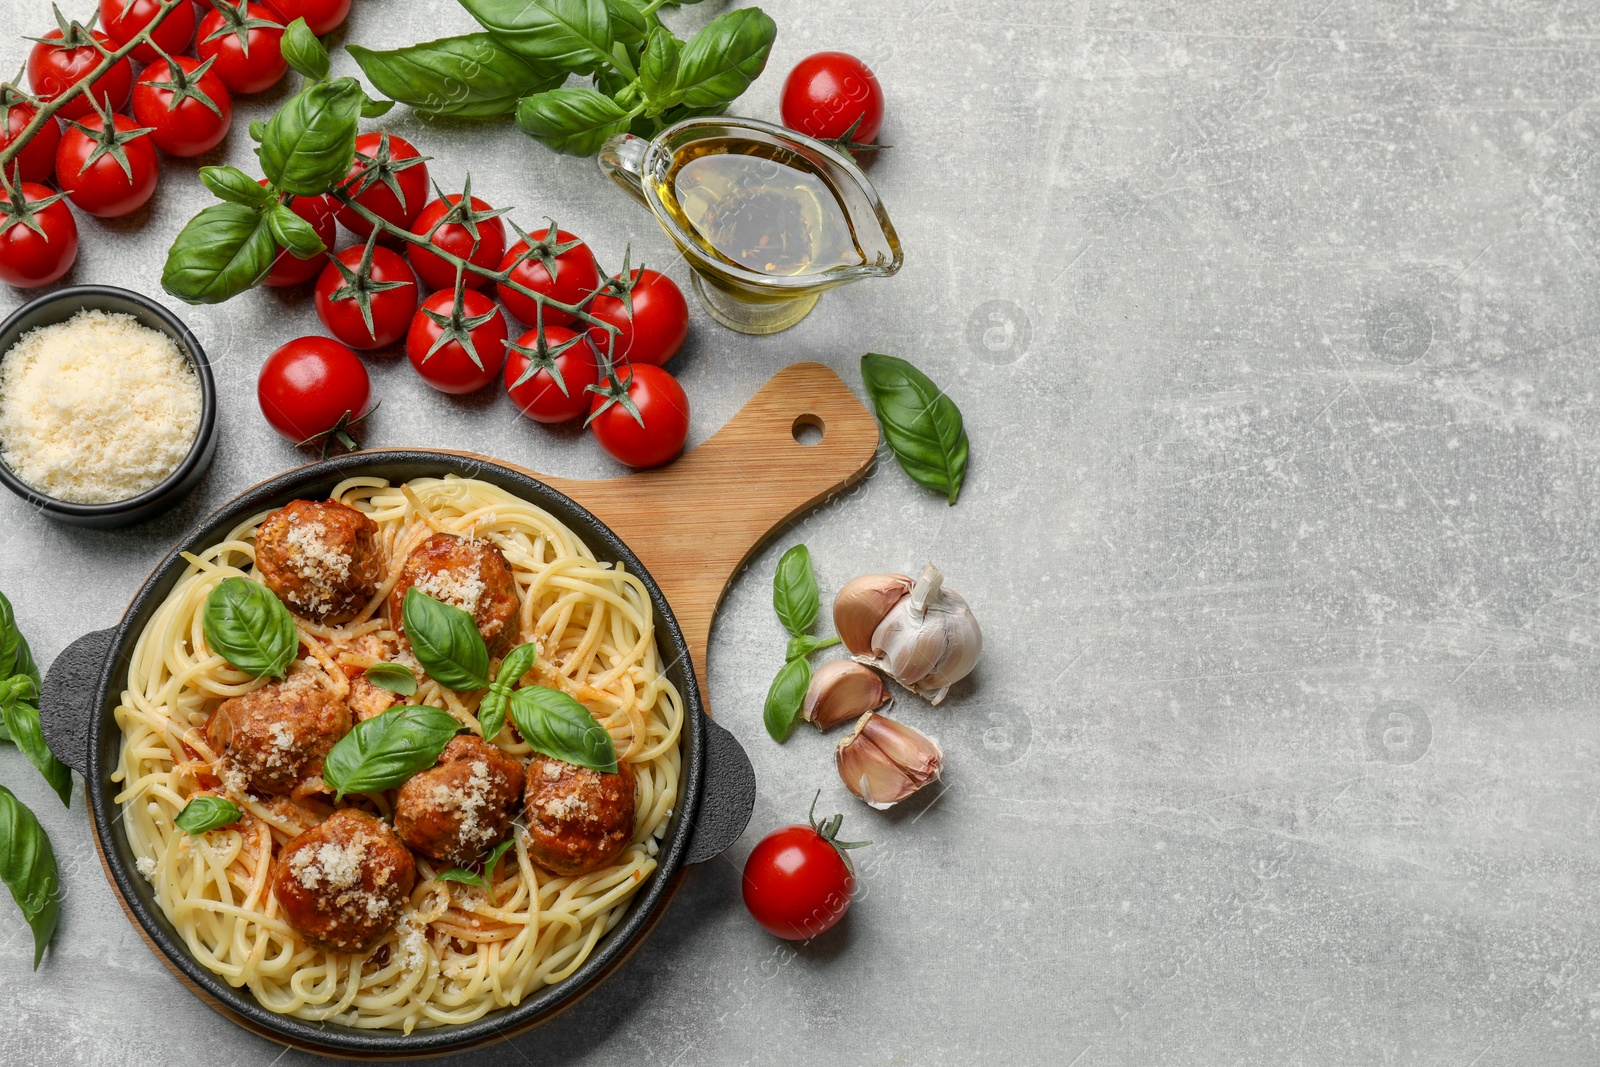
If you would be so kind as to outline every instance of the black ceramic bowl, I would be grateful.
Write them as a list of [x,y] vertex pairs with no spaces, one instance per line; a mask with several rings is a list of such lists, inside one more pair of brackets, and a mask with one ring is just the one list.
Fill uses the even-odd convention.
[[142,494],[123,500],[100,504],[73,503],[47,496],[23,481],[0,460],[0,483],[52,518],[75,525],[104,529],[122,527],[151,518],[172,508],[199,483],[215,453],[216,401],[214,382],[208,360],[198,340],[172,312],[158,302],[133,291],[110,286],[86,285],[65,288],[36,298],[12,313],[0,326],[0,359],[24,333],[35,328],[65,321],[84,309],[130,314],[143,325],[171,336],[197,373],[202,393],[201,422],[188,454],[166,479]]
[[[118,625],[82,636],[56,657],[44,684],[40,709],[51,750],[84,776],[97,846],[115,891],[149,943],[189,987],[230,1019],[268,1038],[318,1053],[357,1058],[388,1059],[435,1055],[475,1045],[542,1022],[594,987],[644,939],[669,899],[685,866],[714,858],[737,838],[748,822],[754,802],[754,775],[747,757],[733,737],[707,717],[683,633],[658,586],[626,545],[605,525],[570,498],[522,472],[487,461],[438,452],[397,450],[345,455],[291,471],[243,493],[200,524],[160,564],[138,592]],[[648,589],[663,661],[686,706],[680,798],[661,844],[657,871],[637,895],[621,922],[601,939],[585,963],[564,982],[532,991],[518,1006],[493,1011],[473,1023],[401,1033],[313,1023],[265,1010],[246,989],[236,989],[195,960],[153,899],[151,887],[138,872],[113,799],[119,790],[110,778],[119,760],[121,737],[113,713],[125,683],[128,659],[141,632],[177,581],[186,564],[179,554],[210,546],[245,518],[297,498],[323,498],[343,478],[367,474],[397,482],[453,474],[485,480],[546,509],[578,533],[599,560],[624,563]]]

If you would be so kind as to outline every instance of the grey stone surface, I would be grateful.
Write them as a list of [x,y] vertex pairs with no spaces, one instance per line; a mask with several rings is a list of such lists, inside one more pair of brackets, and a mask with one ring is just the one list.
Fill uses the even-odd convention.
[[[1583,3],[1242,0],[1196,5],[1098,0],[764,0],[782,29],[770,69],[737,110],[772,118],[783,72],[811,50],[842,47],[870,61],[888,90],[887,151],[871,170],[908,248],[901,276],[832,293],[796,330],[757,340],[697,319],[680,370],[703,441],[779,366],[817,357],[859,386],[855,358],[868,349],[910,356],[959,398],[974,440],[971,482],[953,510],[884,463],[857,492],[810,515],[757,556],[729,593],[712,641],[711,704],[751,753],[761,784],[753,826],[728,855],[692,877],[652,939],[603,989],[549,1027],[451,1063],[1312,1064],[1579,1065],[1600,1056],[1597,941],[1600,571],[1593,506],[1600,441],[1596,75],[1597,10]],[[858,573],[941,563],[985,623],[987,658],[943,708],[902,699],[898,713],[946,742],[944,788],[884,815],[853,802],[831,771],[830,742],[803,729],[782,749],[763,737],[758,709],[783,644],[767,585],[777,555],[798,538],[809,543],[828,591]],[[61,931],[37,975],[17,912],[0,901],[0,1061],[10,1064],[309,1064],[219,1020],[162,969],[121,915],[96,862],[80,806],[65,813],[14,751],[0,751],[0,776],[43,815],[64,865]],[[258,293],[221,308],[179,309],[217,360],[223,407],[221,451],[205,487],[171,517],[117,535],[72,531],[0,499],[0,581],[44,663],[81,632],[113,622],[149,567],[195,516],[302,458],[263,425],[251,387],[266,352],[317,325],[305,294]],[[613,269],[625,249],[687,281],[655,225],[583,161],[555,157],[507,126],[426,123],[399,111],[384,124],[424,145],[447,185],[473,169],[474,189],[529,224],[550,213],[591,240]],[[737,869],[761,833],[800,816],[817,787],[867,849],[860,898],[838,931],[801,948],[773,942],[743,913]],[[374,443],[468,447],[568,477],[618,473],[590,441],[523,423],[499,395],[453,401],[428,391],[401,361],[376,358]],[[165,244],[204,199],[190,163],[171,162],[153,208],[124,223],[88,223],[75,281],[113,281],[154,293]],[[416,40],[469,24],[453,4],[357,2],[347,38],[369,44]],[[0,0],[13,34],[48,26],[44,0]],[[245,158],[244,120],[264,114],[271,97],[244,105],[225,154]],[[714,0],[669,16],[692,28],[719,9]],[[25,45],[0,44],[0,68],[15,68]]]

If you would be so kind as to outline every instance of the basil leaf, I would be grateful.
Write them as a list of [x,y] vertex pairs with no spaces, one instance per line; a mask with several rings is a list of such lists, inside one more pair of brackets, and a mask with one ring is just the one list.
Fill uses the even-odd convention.
[[613,43],[623,45],[631,57],[636,57],[643,46],[650,31],[650,22],[642,10],[629,0],[606,0]]
[[618,767],[615,746],[609,734],[583,705],[566,693],[540,686],[528,686],[512,692],[510,704],[511,716],[523,738],[533,749],[551,758],[605,773],[617,773]]
[[37,769],[61,800],[64,806],[70,808],[72,781],[70,769],[55,757],[43,738],[39,710],[32,704],[21,700],[7,699],[0,706],[0,714],[10,738],[33,766]]
[[716,106],[736,100],[763,71],[776,34],[776,23],[758,8],[745,8],[725,13],[714,19],[683,47],[677,78],[677,89],[682,104],[691,108]]
[[190,304],[220,303],[257,285],[267,275],[279,250],[263,210],[234,203],[221,203],[205,208],[183,227],[169,251],[162,275],[162,287],[168,293]]
[[496,676],[478,710],[478,717],[483,738],[490,741],[499,734],[505,723],[511,693],[521,678],[532,669],[537,657],[537,644],[525,643],[513,649],[502,661]]
[[681,53],[681,42],[669,31],[662,27],[655,27],[650,33],[639,67],[640,87],[646,96],[657,108],[664,109],[676,103],[678,98],[675,88]]
[[243,811],[233,802],[227,798],[207,795],[193,797],[174,820],[176,827],[193,836],[198,836],[211,830],[234,824],[242,818]]
[[386,662],[381,662],[366,669],[364,676],[373,685],[390,692],[404,696],[414,695],[418,688],[416,676],[409,668],[401,664]]
[[526,97],[520,101],[516,113],[516,121],[522,129],[557,151],[578,156],[594,155],[609,136],[627,130],[631,115],[609,97],[589,88],[559,88]]
[[283,59],[295,70],[311,81],[318,82],[326,80],[330,72],[329,56],[326,49],[311,30],[303,17],[296,17],[285,29],[279,42]]
[[311,224],[285,205],[279,203],[272,206],[267,214],[274,241],[297,258],[308,259],[327,249]]
[[461,0],[462,6],[503,45],[532,62],[554,66],[573,73],[587,74],[609,61],[613,41],[610,12],[605,0]]
[[36,970],[56,925],[59,908],[59,877],[56,859],[48,837],[32,811],[4,787],[0,785],[0,878],[7,886],[33,932],[35,945],[34,969]]
[[496,846],[484,861],[482,873],[459,867],[452,868],[437,875],[435,880],[469,884],[478,886],[487,890],[491,887],[490,880],[499,861],[515,843],[514,836]]
[[281,677],[298,650],[299,639],[292,616],[277,597],[262,584],[239,577],[229,577],[208,594],[203,613],[203,629],[208,645],[233,667],[255,677]]
[[272,191],[236,167],[224,165],[202,167],[198,174],[204,186],[220,199],[228,202],[250,206],[267,203],[272,197]]
[[[19,693],[18,699],[37,700],[37,693],[42,684],[41,676],[28,644],[17,625],[13,608],[8,599],[0,592],[0,679],[24,678],[31,682],[33,695],[29,697]],[[0,720],[0,741],[11,740],[9,732]]]
[[427,705],[408,705],[394,708],[357,724],[329,752],[324,761],[322,776],[325,782],[336,790],[336,801],[348,793],[374,793],[398,786],[415,774],[434,765],[445,747],[461,728],[461,724],[444,710]]
[[359,115],[366,94],[355,80],[347,77],[310,85],[288,101],[268,122],[257,153],[265,174],[278,189],[297,195],[316,195],[324,193],[346,176],[354,157]]
[[808,631],[815,621],[819,610],[819,594],[808,549],[804,544],[797,544],[783,554],[777,566],[773,582],[773,606],[788,632],[798,637]]
[[928,377],[904,359],[869,352],[861,358],[861,371],[888,443],[903,469],[915,482],[945,494],[950,505],[957,501],[968,462],[969,443],[959,408]]
[[804,656],[788,660],[778,672],[770,686],[764,707],[764,723],[769,734],[776,741],[783,742],[788,737],[802,704],[811,679],[812,670],[808,660]]
[[437,600],[412,587],[408,589],[402,605],[403,626],[417,660],[428,674],[442,685],[456,691],[470,691],[488,687],[488,652],[473,616],[464,610]]
[[500,44],[485,32],[426,42],[389,51],[376,51],[356,45],[345,46],[378,91],[426,114],[466,117],[495,117],[513,114],[521,97],[554,89],[566,79],[566,71],[556,66],[531,63]]
[[364,118],[380,117],[388,113],[394,106],[395,100],[375,100],[363,93],[363,97],[360,109],[360,116]]
[[807,656],[816,651],[838,645],[841,639],[837,636],[822,638],[810,635],[801,635],[790,638],[786,652],[786,660]]

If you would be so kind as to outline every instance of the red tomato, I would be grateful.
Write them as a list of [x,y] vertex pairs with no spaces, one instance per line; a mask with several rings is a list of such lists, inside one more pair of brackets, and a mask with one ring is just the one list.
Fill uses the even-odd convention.
[[[510,271],[510,278],[523,286],[563,303],[576,305],[599,285],[600,273],[594,256],[589,247],[569,232],[557,229],[552,223],[551,230],[541,238],[520,240],[509,249],[499,266],[500,271]],[[538,321],[538,303],[500,282],[496,287],[501,301],[509,312],[524,323],[533,324]],[[542,320],[547,326],[567,325],[575,321],[574,315],[546,306]],[[525,259],[531,248],[535,254]]]
[[343,23],[348,15],[352,0],[264,0],[265,4],[273,10],[285,25],[302,16],[313,33],[320,36],[331,31]]
[[[54,177],[55,154],[62,135],[60,122],[52,117],[39,130],[17,156],[10,167],[10,178],[44,184]],[[0,131],[0,151],[5,148],[22,133],[37,114],[37,109],[23,100],[17,99],[7,107],[5,128]],[[8,91],[7,100],[12,98]]]
[[492,382],[500,372],[505,357],[507,334],[505,319],[496,304],[483,293],[468,289],[462,292],[462,312],[453,314],[454,290],[436,292],[427,298],[414,316],[405,342],[408,358],[423,380],[439,391],[451,394],[469,394]]
[[625,390],[614,381],[607,384],[611,392],[593,393],[589,423],[604,450],[620,462],[633,467],[653,467],[666,463],[680,452],[686,439],[689,419],[689,404],[683,388],[668,372],[654,365],[638,364],[619,371]]
[[230,128],[233,111],[230,94],[219,77],[199,61],[187,56],[173,56],[171,60],[158,62],[148,66],[135,85],[132,110],[140,126],[152,128],[151,139],[162,150],[174,156],[191,157],[205,153],[221,142]]
[[[28,56],[26,67],[32,92],[43,101],[53,100],[83,79],[98,66],[104,57],[89,41],[89,36],[109,50],[116,50],[116,42],[102,32],[85,30],[74,22],[68,27],[72,35],[63,46],[63,32],[58,28],[43,35],[44,39],[34,44]],[[128,102],[133,79],[131,64],[124,57],[93,82],[88,91],[67,102],[56,114],[63,119],[81,118],[95,113],[94,100],[98,98],[112,110],[122,109]]]
[[[431,244],[487,270],[497,270],[505,249],[505,229],[500,217],[488,214],[494,211],[484,200],[470,196],[470,184],[468,190],[470,209],[460,210],[461,194],[450,194],[427,205],[409,227],[414,234],[425,237],[432,233]],[[437,290],[453,287],[456,273],[455,265],[419,245],[407,243],[407,255],[422,284]],[[489,278],[465,271],[465,285],[480,290],[490,284]],[[476,242],[467,224],[469,217],[477,232]]]
[[[160,8],[160,0],[99,0],[100,26],[119,46],[125,44],[146,27],[154,19]],[[195,33],[197,15],[193,4],[180,4],[169,13],[152,34],[152,42],[168,55],[177,56],[187,51]],[[140,45],[131,52],[131,57],[145,64],[159,63],[161,56],[147,43]]]
[[838,140],[850,132],[852,143],[872,144],[879,133],[884,111],[884,100],[881,86],[872,71],[860,60],[844,52],[826,51],[802,59],[789,74],[782,89],[781,112],[785,126],[817,139]]
[[13,189],[9,200],[0,200],[0,279],[13,287],[28,288],[45,285],[57,280],[73,266],[78,248],[78,232],[74,218],[60,195],[37,183],[25,182]]
[[527,332],[507,351],[504,378],[507,393],[522,413],[537,422],[551,424],[570,422],[584,415],[590,409],[591,395],[588,388],[599,384],[600,372],[595,354],[585,335],[561,326],[547,326],[545,330],[546,346],[540,347],[537,329]]
[[[317,275],[329,261],[327,251],[302,259],[286,249],[281,249],[264,281],[267,286],[278,287],[297,285]],[[310,223],[327,250],[333,248],[337,231],[331,199],[324,195],[295,197],[284,193],[283,202],[300,217]],[[261,179],[259,184],[266,186],[266,179]]]
[[849,908],[855,887],[855,875],[845,851],[870,843],[836,841],[841,817],[837,815],[819,825],[814,818],[815,799],[810,825],[793,825],[777,830],[758,843],[746,861],[742,884],[744,903],[754,919],[771,934],[789,940],[806,940],[833,928]]
[[[361,206],[402,229],[408,228],[426,204],[429,188],[427,160],[410,143],[395,135],[373,132],[357,136],[356,157],[342,187]],[[336,211],[339,222],[360,237],[366,238],[374,228],[354,210],[341,204]],[[399,195],[388,185],[390,180],[398,187]]]
[[[594,317],[619,327],[613,341],[605,328],[590,326],[589,331],[598,351],[610,355],[614,362],[626,361],[636,364],[663,365],[680,350],[687,336],[689,323],[688,307],[681,291],[670,278],[654,270],[641,269],[630,272],[627,283],[615,278],[608,281],[606,291],[597,296],[587,310]],[[631,294],[631,317],[626,295],[630,290]]]
[[365,278],[362,269],[366,246],[352,246],[334,254],[318,279],[314,299],[317,312],[325,327],[338,339],[354,348],[368,350],[390,346],[405,335],[417,306],[419,290],[412,270],[397,252],[374,245]]
[[371,390],[368,372],[353,350],[338,342],[321,336],[306,336],[289,341],[270,355],[263,365],[258,381],[258,400],[264,416],[277,432],[296,444],[308,444],[332,436],[351,448],[355,447],[346,430],[350,424],[367,414]]
[[243,94],[259,93],[277,84],[288,68],[281,52],[282,25],[266,7],[243,0],[218,0],[222,7],[212,9],[199,23],[197,53],[201,59],[215,58],[214,71],[231,92]]
[[[74,205],[90,214],[105,218],[119,217],[135,211],[146,203],[155,190],[159,176],[159,159],[151,138],[145,132],[131,132],[138,129],[133,121],[122,115],[113,115],[113,128],[107,131],[99,115],[91,115],[72,125],[63,136],[57,152],[56,173],[59,185]],[[117,157],[120,152],[129,165],[126,171]]]

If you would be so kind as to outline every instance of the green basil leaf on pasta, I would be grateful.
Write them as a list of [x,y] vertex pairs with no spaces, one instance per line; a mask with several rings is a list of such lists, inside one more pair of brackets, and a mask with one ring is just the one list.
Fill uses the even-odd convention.
[[330,72],[330,60],[326,49],[311,30],[303,17],[296,17],[285,29],[280,41],[280,48],[283,59],[300,74],[314,82],[326,80]]
[[309,85],[280,108],[267,123],[258,153],[265,175],[278,189],[296,195],[318,195],[326,192],[346,175],[354,158],[358,122],[365,94],[356,80],[346,77]]
[[699,108],[724,105],[738,98],[763,71],[776,34],[776,23],[758,8],[744,8],[725,13],[714,19],[683,47],[676,79],[678,99],[688,108]]
[[522,98],[516,112],[516,121],[523,130],[559,152],[580,156],[595,155],[608,137],[627,129],[632,116],[610,97],[589,88],[559,88]]
[[7,699],[0,703],[0,716],[11,739],[27,759],[40,773],[62,801],[63,805],[70,808],[72,781],[70,769],[55,757],[43,738],[39,711],[34,704],[20,700]]
[[551,758],[604,773],[617,773],[618,767],[615,746],[609,734],[583,705],[566,693],[541,686],[528,686],[512,692],[510,702],[511,716],[523,738],[533,749]]
[[378,91],[425,114],[474,118],[512,115],[521,97],[554,89],[564,81],[568,72],[555,65],[531,62],[504,46],[488,33],[474,33],[383,51],[348,44],[349,52]]
[[442,602],[412,587],[408,589],[402,604],[403,625],[415,656],[427,674],[447,688],[457,691],[471,691],[488,687],[488,652],[473,616],[462,609]]
[[378,792],[398,786],[417,773],[434,765],[447,744],[461,730],[461,723],[441,709],[425,705],[408,705],[391,709],[373,718],[358,723],[329,752],[324,761],[322,776],[325,782],[336,790],[336,800],[349,793],[361,794]]
[[823,638],[810,635],[801,635],[790,638],[786,652],[786,661],[807,656],[816,651],[837,645],[841,642],[838,636]]
[[774,740],[782,742],[787,739],[803,702],[811,680],[812,670],[809,662],[804,656],[788,660],[778,672],[770,686],[764,707],[764,724],[769,734]]
[[507,717],[511,693],[521,678],[533,668],[537,658],[538,646],[532,643],[525,643],[516,647],[502,660],[496,676],[478,710],[478,717],[483,738],[490,741],[501,732]]
[[205,795],[191,798],[174,821],[177,827],[194,837],[219,828],[234,824],[242,818],[243,812],[235,803],[224,797]]
[[799,544],[786,551],[778,563],[773,582],[773,605],[785,628],[797,637],[805,633],[814,623],[819,610],[819,594],[808,549],[804,544]]
[[381,662],[366,669],[364,676],[372,684],[387,691],[403,696],[410,696],[417,693],[418,685],[414,672],[404,665],[390,662]]
[[229,577],[213,589],[207,598],[203,613],[203,627],[207,644],[233,667],[254,677],[282,677],[298,649],[299,640],[292,616],[276,595],[260,583],[238,577]]
[[503,45],[529,61],[553,65],[569,72],[585,74],[610,61],[613,40],[610,10],[605,0],[461,0],[462,6]]
[[35,947],[34,966],[36,970],[55,928],[59,910],[59,875],[56,859],[48,836],[31,810],[4,787],[0,785],[0,879],[7,886],[33,932]]
[[505,853],[516,844],[514,836],[497,845],[489,854],[483,863],[482,873],[465,868],[457,867],[444,871],[436,876],[437,880],[475,885],[488,890],[491,886],[491,880],[496,866]]
[[221,202],[203,209],[183,227],[169,250],[162,274],[162,287],[168,293],[190,304],[207,304],[223,302],[257,285],[266,276],[279,251],[263,207]]
[[873,353],[862,356],[861,370],[888,443],[905,472],[918,483],[945,495],[952,506],[957,501],[968,462],[969,443],[959,408],[926,375],[904,359]]
[[270,188],[262,185],[237,167],[225,165],[201,167],[199,177],[205,187],[221,200],[251,207],[268,202],[273,196]]

